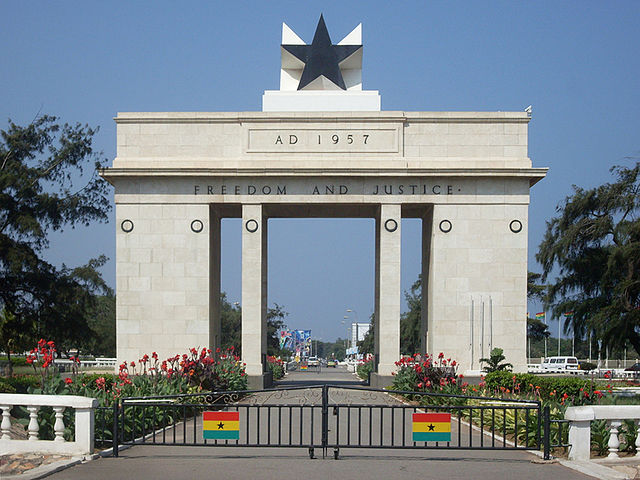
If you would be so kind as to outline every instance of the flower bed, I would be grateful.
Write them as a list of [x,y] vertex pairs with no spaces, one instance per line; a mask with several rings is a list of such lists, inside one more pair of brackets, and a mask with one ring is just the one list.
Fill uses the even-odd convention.
[[[14,377],[3,382],[14,388],[13,384],[27,384],[26,393],[57,395],[76,395],[97,398],[101,407],[111,407],[123,397],[159,396],[212,391],[238,391],[247,389],[245,366],[232,349],[224,352],[218,350],[214,353],[209,349],[190,349],[189,353],[171,357],[161,362],[154,351],[151,356],[145,355],[136,362],[125,362],[119,366],[119,374],[78,374],[80,360],[72,357],[73,366],[70,378],[62,378],[55,367],[56,348],[54,343],[40,340],[37,347],[33,349],[25,361],[32,366],[36,375],[24,377],[30,379],[13,382]],[[45,407],[39,410],[40,439],[53,439],[54,411]],[[112,410],[100,410],[104,417],[96,422],[96,439],[111,440]],[[158,428],[176,419],[170,418],[156,419],[143,418],[138,419],[147,430]],[[66,429],[65,437],[70,439],[73,435],[74,422],[72,412],[68,410],[64,412]],[[29,416],[28,411],[22,407],[16,407],[12,413],[21,424],[27,425]],[[99,431],[99,425],[104,425],[103,431]]]
[[[485,399],[496,398],[503,400],[528,400],[541,403],[542,407],[549,407],[551,420],[563,420],[566,407],[579,405],[638,403],[634,400],[612,396],[613,386],[607,382],[600,382],[578,377],[542,377],[529,374],[516,374],[506,371],[489,372],[477,385],[469,385],[457,371],[457,363],[441,353],[437,356],[414,354],[395,363],[398,368],[394,375],[393,390],[424,393],[428,395],[404,395],[407,400],[424,405],[476,406],[487,404]],[[478,426],[494,424],[496,430],[506,432],[508,440],[516,438],[520,444],[534,445],[537,433],[538,417],[536,411],[522,412],[510,410],[503,416],[491,417],[491,410],[474,409],[474,417],[470,420],[468,410],[462,409],[456,414]],[[593,421],[591,427],[592,447],[596,454],[606,454],[609,432],[605,421]],[[637,427],[633,421],[625,421],[620,429],[621,451],[634,452]],[[551,444],[568,444],[568,431],[566,427],[561,430],[557,427],[551,430]],[[434,395],[428,393],[454,395],[454,397]]]

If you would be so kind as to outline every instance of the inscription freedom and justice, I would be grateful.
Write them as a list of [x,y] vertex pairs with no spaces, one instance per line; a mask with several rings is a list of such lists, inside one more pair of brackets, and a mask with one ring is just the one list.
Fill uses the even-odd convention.
[[342,184],[308,185],[306,189],[297,187],[294,191],[285,184],[267,185],[255,185],[251,184],[241,185],[199,185],[195,184],[193,195],[285,195],[289,194],[302,195],[306,194],[313,195],[345,195],[350,194],[385,195],[451,195],[455,193],[461,193],[462,189],[453,185],[431,184],[375,184],[368,188],[359,185],[358,188]]

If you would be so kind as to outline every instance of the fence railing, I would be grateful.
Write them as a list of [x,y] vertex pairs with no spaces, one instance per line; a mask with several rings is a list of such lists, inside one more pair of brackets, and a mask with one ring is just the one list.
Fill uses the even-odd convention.
[[[628,405],[613,405],[609,406],[595,405],[594,406],[568,407],[565,413],[565,419],[569,421],[569,460],[586,460],[590,459],[591,441],[591,422],[595,420],[604,420],[608,422],[610,435],[608,445],[608,458],[614,460],[619,458],[618,452],[620,445],[619,430],[624,420],[632,420],[636,427],[636,432],[640,432],[640,406]],[[634,443],[637,452],[636,456],[640,456],[640,434],[636,433]],[[631,439],[627,438],[625,442],[629,443]]]
[[[77,396],[63,395],[58,396],[50,395],[0,394],[0,409],[2,413],[2,421],[0,425],[0,451],[4,454],[29,453],[37,453],[79,455],[87,455],[93,453],[94,447],[94,410],[98,404],[98,399]],[[16,407],[23,407],[27,409],[29,415],[28,432],[28,439],[24,440],[12,438],[11,427],[11,410]],[[54,440],[45,440],[38,438],[41,427],[39,423],[39,411],[44,408],[52,408],[56,419],[53,426]],[[66,409],[75,409],[75,418],[74,427],[75,431],[74,440],[66,441],[64,437],[65,429],[70,425],[65,425],[64,414]]]

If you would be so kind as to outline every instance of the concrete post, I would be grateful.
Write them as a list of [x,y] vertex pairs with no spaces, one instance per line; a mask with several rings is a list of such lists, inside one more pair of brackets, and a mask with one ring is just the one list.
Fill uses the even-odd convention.
[[565,419],[570,420],[568,437],[569,449],[568,456],[570,460],[589,460],[590,456],[590,423],[595,417],[593,409],[589,407],[569,407],[565,414]]
[[[94,427],[95,417],[94,408],[75,408],[75,438],[77,449],[88,454],[92,454],[94,450]],[[97,406],[97,400],[94,400],[94,401]]]
[[384,204],[380,206],[376,230],[377,237],[376,244],[378,250],[376,256],[377,265],[376,270],[376,280],[377,292],[376,301],[378,316],[376,325],[378,334],[376,337],[378,357],[379,359],[377,373],[378,377],[389,377],[386,383],[390,381],[391,374],[395,371],[395,363],[400,357],[400,305],[401,229],[401,206]]
[[218,210],[213,204],[210,208],[209,222],[210,224],[210,250],[209,265],[210,283],[209,316],[209,346],[214,353],[222,344],[221,337],[221,312],[220,307],[221,273],[220,269],[221,263],[221,218]]
[[263,370],[262,357],[265,351],[266,335],[266,265],[266,220],[263,215],[262,206],[245,204],[242,208],[242,333],[242,356],[249,382],[249,389],[256,389],[263,388]]

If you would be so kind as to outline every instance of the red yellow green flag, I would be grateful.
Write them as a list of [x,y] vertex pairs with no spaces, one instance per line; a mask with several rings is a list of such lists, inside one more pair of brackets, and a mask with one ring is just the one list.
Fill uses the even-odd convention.
[[451,413],[413,413],[413,424],[412,429],[414,442],[422,441],[426,442],[430,441],[443,442],[447,442],[451,441]]
[[220,439],[224,440],[229,439],[239,439],[239,412],[204,411],[203,414],[203,438],[216,440]]

